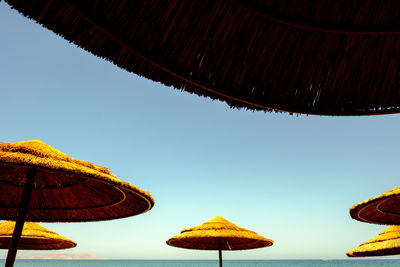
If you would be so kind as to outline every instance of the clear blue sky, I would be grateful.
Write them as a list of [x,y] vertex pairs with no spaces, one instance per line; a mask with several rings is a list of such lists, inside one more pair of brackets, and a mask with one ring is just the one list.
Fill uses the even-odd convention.
[[[218,215],[275,241],[275,245],[269,248],[223,253],[226,259],[242,259],[345,258],[345,252],[379,233],[386,227],[353,221],[347,212],[352,205],[400,185],[399,142],[400,115],[359,117],[325,117],[268,113],[231,109],[224,103],[193,95],[159,84],[125,71],[80,49],[17,13],[2,1],[0,7],[0,112],[1,116],[0,141],[9,142],[39,139],[73,157],[107,167],[120,178],[150,192],[156,200],[155,207],[146,214],[119,220],[91,223],[47,224],[42,225],[78,242],[77,248],[53,253],[88,253],[100,258],[149,259],[216,259],[217,252],[179,249],[167,246],[164,241],[186,227],[198,225]],[[41,253],[29,251],[17,255]],[[0,257],[7,254],[2,250]]]

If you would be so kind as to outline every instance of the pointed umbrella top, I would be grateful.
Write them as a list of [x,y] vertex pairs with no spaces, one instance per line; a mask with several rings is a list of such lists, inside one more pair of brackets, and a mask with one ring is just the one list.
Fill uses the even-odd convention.
[[393,255],[400,254],[400,226],[391,226],[382,232],[377,236],[371,239],[352,250],[346,254],[350,257],[377,256]]
[[[19,240],[18,249],[29,250],[52,250],[72,248],[76,246],[75,242],[39,225],[39,224],[32,222],[25,222],[20,241]],[[0,223],[0,249],[8,249],[9,245],[15,226],[15,222],[11,221],[7,221]]]
[[400,187],[397,187],[386,192],[378,196],[362,202],[357,204],[350,208],[350,214],[352,218],[361,221],[370,223],[381,224],[396,225],[400,225]]
[[167,244],[172,246],[191,249],[212,250],[219,250],[219,238],[221,241],[221,250],[241,250],[265,247],[273,245],[273,240],[261,236],[254,232],[238,226],[220,216],[218,216],[200,225],[183,230],[182,230],[180,234],[167,240]]
[[188,232],[197,231],[201,231],[212,230],[224,232],[228,230],[236,231],[241,232],[241,231],[248,232],[253,232],[251,231],[246,229],[238,226],[227,220],[221,216],[216,216],[216,217],[198,226],[192,227],[181,231],[181,233]]
[[[112,173],[107,168],[95,165],[89,162],[74,159],[67,155],[37,139],[33,140],[11,143],[0,143],[0,161],[34,166],[52,169],[64,170],[76,173],[88,174],[93,176],[102,177],[104,174],[112,176]],[[106,177],[109,179],[115,179],[111,177]]]
[[108,220],[136,215],[147,211],[153,207],[155,201],[149,193],[119,179],[106,168],[92,164],[92,163],[74,159],[39,140],[33,140],[15,143],[0,143],[0,217],[4,219],[17,220],[18,201],[21,197],[28,169],[35,170],[35,178],[26,221],[63,222]]

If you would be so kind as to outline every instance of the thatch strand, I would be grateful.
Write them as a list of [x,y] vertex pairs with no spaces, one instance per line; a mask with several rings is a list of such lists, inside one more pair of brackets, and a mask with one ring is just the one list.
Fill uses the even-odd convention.
[[400,2],[391,0],[380,3],[370,0],[365,1],[361,4],[344,0],[331,1],[293,0],[252,1],[234,0],[198,1],[180,0],[162,1],[158,0],[138,1],[115,0],[111,1],[45,0],[5,0],[15,9],[82,48],[129,71],[184,91],[225,101],[232,107],[267,111],[271,110],[324,115],[364,115],[396,113],[400,111],[400,92],[399,88],[400,56],[398,48],[400,44]]
[[352,257],[378,256],[393,255],[400,254],[400,226],[391,226],[377,236],[363,243],[359,246],[351,251],[347,252],[347,256]]
[[28,169],[35,168],[35,180],[26,218],[27,221],[62,222],[95,221],[121,218],[136,215],[147,211],[153,207],[155,201],[149,193],[119,179],[106,168],[83,161],[74,159],[38,140],[33,140],[16,143],[0,143],[0,192],[7,192],[7,194],[0,194],[0,217],[4,219],[16,220],[18,213],[18,204],[16,200],[21,199]]

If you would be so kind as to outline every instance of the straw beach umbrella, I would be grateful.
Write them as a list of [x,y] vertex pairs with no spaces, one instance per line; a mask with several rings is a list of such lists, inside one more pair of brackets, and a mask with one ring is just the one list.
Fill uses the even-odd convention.
[[154,201],[149,193],[117,178],[106,168],[83,161],[74,159],[38,140],[34,140],[16,143],[0,143],[0,218],[17,221],[7,257],[6,266],[13,266],[19,239],[25,221],[60,222],[81,222],[107,220],[128,217],[146,212],[153,207]]
[[218,216],[198,226],[182,230],[180,234],[167,240],[166,243],[171,246],[190,249],[209,250],[219,250],[219,265],[222,266],[222,250],[241,250],[258,248],[272,246],[274,241],[272,240],[261,236],[254,232],[238,226],[232,223],[220,216]]
[[378,196],[362,202],[357,204],[350,208],[350,214],[352,218],[360,221],[365,222],[379,224],[396,225],[400,225],[400,187],[397,187],[386,192]]
[[393,255],[400,254],[400,226],[391,226],[385,230],[375,237],[362,244],[356,248],[348,252],[347,255],[350,257],[378,256]]
[[[25,222],[24,226],[22,231],[21,238],[18,244],[18,249],[27,250],[55,250],[72,248],[76,246],[77,244],[71,240],[60,235],[36,223],[32,222]],[[0,249],[8,249],[11,240],[15,225],[15,222],[11,221],[7,221],[0,223]]]
[[129,71],[184,91],[224,101],[232,107],[269,111],[273,110],[322,115],[364,115],[396,113],[400,112],[400,91],[398,87],[400,68],[400,55],[397,51],[400,43],[400,2],[396,0],[380,1],[376,0],[366,1],[330,0],[323,1],[307,0],[271,0],[267,1],[211,0],[196,1],[188,0],[140,0],[134,1],[112,0],[105,1],[97,0],[88,1],[68,0],[4,0],[13,8],[76,45]]

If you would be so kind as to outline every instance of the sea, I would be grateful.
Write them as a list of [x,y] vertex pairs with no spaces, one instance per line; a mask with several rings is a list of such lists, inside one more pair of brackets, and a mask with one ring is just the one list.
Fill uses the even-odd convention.
[[[103,267],[156,267],[218,267],[218,260],[20,260],[20,259],[15,262],[15,267],[69,267],[96,267],[94,266]],[[357,259],[355,260],[224,260],[223,265],[225,267],[320,267],[372,267],[376,266],[389,267],[400,267],[400,260],[371,260]],[[4,265],[4,260],[0,261],[0,265]]]

